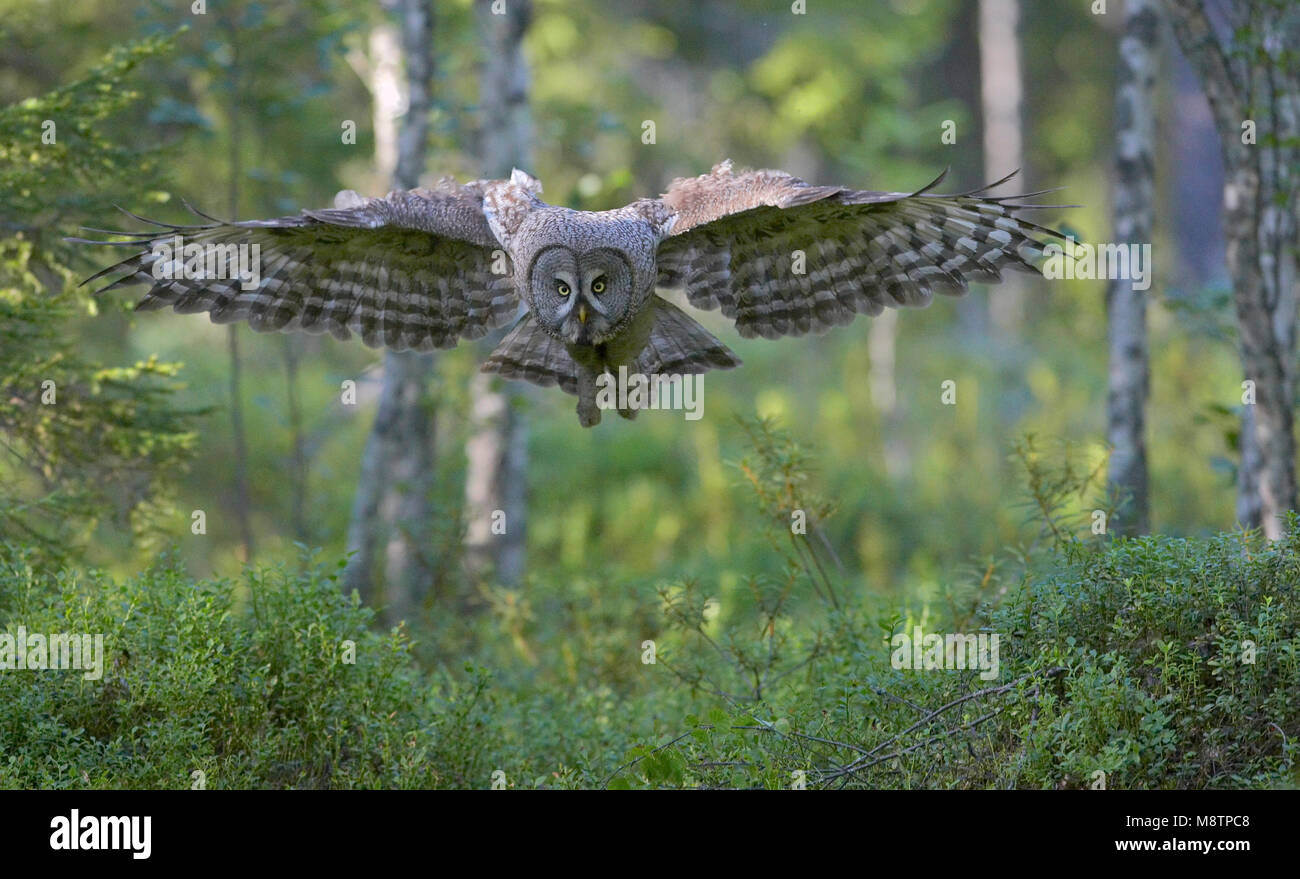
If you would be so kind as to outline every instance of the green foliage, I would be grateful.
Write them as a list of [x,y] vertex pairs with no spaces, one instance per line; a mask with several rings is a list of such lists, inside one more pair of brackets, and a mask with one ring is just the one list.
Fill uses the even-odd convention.
[[[945,572],[1014,540],[1020,526],[1009,447],[1021,433],[1074,438],[1094,458],[1101,453],[1105,320],[1100,281],[1036,286],[1023,334],[1012,344],[981,330],[984,292],[900,316],[890,380],[866,319],[817,339],[742,340],[714,313],[704,322],[746,361],[744,369],[708,375],[706,418],[688,425],[667,412],[582,432],[564,395],[529,391],[530,469],[529,552],[556,580],[582,576],[611,559],[629,581],[662,581],[684,575],[740,583],[767,564],[767,531],[746,528],[726,462],[743,454],[748,439],[732,416],[774,415],[819,439],[821,469],[840,513],[821,529],[850,576],[863,575],[874,592],[936,591]],[[978,132],[978,55],[970,4],[821,0],[804,16],[755,0],[723,5],[678,0],[634,7],[575,0],[540,4],[527,38],[534,171],[545,181],[547,200],[595,209],[659,191],[676,174],[696,174],[727,155],[740,164],[782,167],[821,181],[884,189],[919,187],[951,163],[951,189],[984,184]],[[65,186],[53,172],[38,203],[67,207],[36,222],[50,248],[79,225],[119,225],[109,201],[164,220],[188,221],[177,195],[213,213],[262,218],[327,205],[341,187],[380,195],[363,65],[368,29],[384,12],[371,0],[212,3],[204,17],[158,0],[59,4],[37,11],[22,0],[0,0],[0,19],[14,37],[0,49],[0,97],[17,103],[91,72],[106,47],[186,24],[170,53],[146,59],[109,98],[139,97],[92,125],[90,135],[116,147],[165,144],[166,161],[144,155],[122,180],[98,174]],[[252,520],[259,562],[293,561],[298,540],[342,554],[359,458],[374,409],[339,405],[339,383],[372,375],[380,354],[355,343],[318,337],[258,335],[239,329]],[[1232,337],[1195,330],[1228,300],[1207,301],[1201,318],[1165,310],[1159,289],[1152,295],[1151,520],[1164,532],[1193,534],[1231,526],[1233,444],[1204,414],[1239,403]],[[1108,238],[1104,177],[1111,167],[1112,48],[1085,7],[1030,6],[1024,10],[1025,80],[1049,86],[1026,89],[1026,187],[1066,185],[1060,200],[1087,202],[1085,209],[1038,215],[1049,226],[1066,219],[1087,239]],[[230,375],[227,331],[198,316],[119,313],[135,301],[130,289],[68,326],[84,359],[110,364],[184,361],[183,407],[217,411],[193,440],[200,460],[229,462],[236,454],[226,415]],[[469,0],[436,5],[436,87],[427,175],[479,176],[481,42]],[[437,357],[438,480],[440,578],[455,581],[470,403],[466,389],[485,352],[469,345]],[[209,534],[179,547],[196,572],[235,574],[242,560],[235,498],[225,466],[195,468],[174,486],[176,509],[208,511]],[[98,534],[92,560],[124,574],[138,562],[138,550],[119,534]],[[78,255],[81,277],[107,265],[104,249]],[[935,388],[958,378],[958,405],[942,406]],[[298,439],[308,467],[302,493],[292,461]],[[957,123],[957,144],[940,141],[940,121]],[[357,143],[342,143],[341,120],[357,123]],[[640,142],[646,119],[659,125],[654,146]],[[1,200],[0,223],[19,216]],[[286,376],[286,354],[297,358],[294,379]],[[305,495],[305,528],[293,512]],[[291,382],[299,418],[289,417]],[[1178,250],[1161,239],[1156,254]]]
[[[8,670],[0,674],[0,736],[7,745],[0,761],[0,786],[55,788],[116,787],[185,788],[201,770],[209,788],[288,787],[420,787],[455,785],[476,774],[479,748],[477,702],[485,683],[471,668],[463,685],[432,686],[411,664],[409,642],[400,630],[381,635],[368,628],[373,613],[341,594],[336,575],[317,566],[293,575],[282,569],[251,572],[241,581],[192,581],[166,557],[155,568],[127,581],[114,581],[99,573],[42,575],[20,561],[0,567],[0,614],[6,631],[95,633],[104,635],[104,679],[88,682],[79,671]],[[349,641],[355,644],[355,663],[349,663]]]
[[149,356],[128,366],[106,367],[87,357],[71,323],[79,312],[98,313],[95,301],[76,287],[75,274],[67,265],[68,248],[57,237],[59,219],[68,212],[101,209],[113,188],[151,169],[152,154],[113,145],[101,134],[101,124],[124,111],[137,96],[127,85],[127,74],[140,62],[167,50],[168,41],[156,39],[115,51],[84,79],[46,95],[0,109],[0,232],[0,407],[0,440],[6,453],[0,460],[0,535],[20,536],[48,559],[63,559],[84,545],[106,518],[126,527],[145,549],[173,516],[168,492],[195,446],[188,413],[175,407],[171,399],[177,367]]
[[[487,613],[448,622],[435,642],[413,646],[401,628],[385,634],[372,630],[373,612],[340,593],[336,573],[304,559],[303,570],[253,569],[237,580],[192,580],[170,555],[141,575],[117,581],[97,572],[42,574],[23,558],[0,567],[0,631],[102,633],[106,645],[104,679],[87,682],[78,671],[0,671],[0,785],[11,787],[186,787],[200,769],[209,787],[608,787],[612,789],[725,787],[1054,788],[1184,788],[1293,786],[1300,724],[1300,521],[1293,518],[1287,539],[1271,545],[1252,533],[1203,538],[1066,539],[1029,552],[1015,551],[944,598],[913,604],[883,603],[809,562],[812,540],[772,556],[783,576],[732,584],[684,580],[639,591],[597,575],[580,582],[536,578],[525,593],[494,593]],[[805,503],[817,490],[809,455],[771,424],[749,424],[757,445],[737,468],[751,473],[755,526],[789,530],[760,500],[780,488],[798,487],[786,502]],[[890,640],[918,625],[931,632],[999,633],[1001,646],[997,678],[982,680],[979,671],[893,668]],[[1082,489],[1090,472],[1039,457],[1027,481],[1058,494]],[[824,586],[839,580],[838,608]]]
[[[1297,781],[1296,740],[1300,732],[1300,521],[1293,517],[1287,540],[1271,545],[1257,534],[1231,533],[1203,539],[1145,538],[1087,542],[1067,536],[1031,555],[1013,554],[1014,587],[998,588],[987,570],[974,590],[982,598],[972,616],[929,608],[893,614],[862,604],[784,619],[755,591],[749,611],[763,614],[768,666],[735,644],[754,631],[744,613],[709,633],[698,609],[676,600],[666,606],[672,627],[697,639],[698,683],[734,667],[767,673],[779,663],[790,669],[774,686],[744,695],[710,688],[712,706],[683,718],[680,730],[630,749],[609,787],[1042,787],[1181,788],[1293,786]],[[997,680],[983,681],[976,671],[894,669],[889,638],[923,622],[927,632],[999,633],[1001,646]],[[1023,443],[1031,503],[1042,511],[1042,533],[1058,533],[1061,496],[1085,492],[1093,474],[1068,461],[1046,462]],[[763,456],[769,472],[790,459],[777,444]],[[673,674],[681,660],[665,645],[666,667]]]
[[[1062,282],[1032,302],[1016,340],[985,332],[983,292],[909,313],[880,341],[863,321],[818,340],[739,340],[715,314],[703,320],[747,361],[744,370],[709,374],[707,418],[689,424],[666,412],[580,431],[565,395],[530,391],[529,560],[525,587],[468,594],[458,569],[470,379],[484,353],[470,346],[438,356],[437,592],[406,638],[365,633],[373,622],[319,569],[241,568],[229,472],[234,447],[224,421],[191,416],[227,402],[227,331],[198,317],[126,316],[129,300],[94,299],[72,283],[106,264],[100,251],[75,263],[60,236],[108,221],[111,203],[176,211],[172,191],[216,212],[266,217],[324,205],[344,186],[379,195],[359,32],[383,14],[372,0],[212,3],[206,17],[158,0],[45,4],[0,0],[0,104],[0,236],[0,620],[6,629],[107,633],[111,668],[99,684],[69,673],[0,672],[0,785],[185,787],[200,768],[212,787],[488,786],[499,769],[507,787],[787,787],[800,778],[811,787],[1082,787],[1103,771],[1110,787],[1281,786],[1296,780],[1295,539],[1267,547],[1253,535],[1207,533],[1231,522],[1238,383],[1227,298],[1208,285],[1152,299],[1152,520],[1178,537],[1119,542],[1089,533],[1089,516],[1122,500],[1092,496],[1105,459],[1100,437],[1105,316],[1101,282]],[[819,0],[805,17],[759,1],[623,5],[541,2],[527,40],[535,166],[551,201],[594,209],[616,206],[721,160],[786,168],[823,182],[892,189],[921,185],[950,163],[952,189],[982,184],[972,5]],[[339,404],[340,381],[365,379],[377,353],[330,339],[241,334],[257,561],[296,564],[300,539],[340,556],[370,409]],[[1022,26],[1026,83],[1025,103],[1028,186],[1064,184],[1079,238],[1105,239],[1113,51],[1084,5],[1025,4]],[[469,0],[439,5],[429,175],[478,176],[480,45]],[[914,628],[1004,634],[1001,675],[892,669],[888,639]],[[136,571],[163,533],[181,536],[176,555],[140,575],[108,576],[85,568]],[[795,425],[819,446],[812,454],[757,413]],[[1013,444],[1020,434],[1075,439],[1064,461],[1046,442]],[[300,487],[285,462],[299,440],[310,472]],[[185,21],[181,35],[103,52]],[[208,535],[188,534],[190,509],[208,512]],[[958,404],[942,406],[936,389],[957,377]],[[357,640],[357,666],[340,664],[339,642]],[[1024,504],[1014,504],[1017,466],[1031,486]],[[938,139],[943,119],[956,122],[957,144]],[[340,139],[341,120],[357,122],[357,144]],[[303,430],[286,414],[293,381]],[[41,143],[44,120],[57,122],[57,142]],[[657,122],[656,144],[641,142],[644,120]],[[43,381],[54,381],[57,404],[40,401]],[[302,487],[306,524],[289,512]],[[184,471],[191,455],[214,464]]]
[[84,217],[107,209],[123,183],[149,179],[155,172],[158,157],[155,149],[121,143],[106,136],[107,125],[138,101],[141,93],[130,86],[128,75],[144,61],[164,54],[172,45],[167,37],[155,37],[115,49],[84,77],[41,96],[26,98],[0,110],[0,203],[5,207],[0,219],[0,231],[7,235],[25,231],[39,234],[69,216]]
[[1119,541],[1098,550],[1076,549],[1059,569],[1034,580],[991,616],[991,626],[1010,635],[1015,664],[1034,670],[1058,665],[1068,670],[1018,731],[1026,743],[1024,776],[1044,785],[1055,776],[1061,785],[1090,784],[1093,771],[1106,771],[1110,787],[1138,788],[1254,786],[1296,781],[1296,738],[1300,723],[1300,531],[1293,515],[1286,540],[1271,544],[1256,534],[1231,533],[1197,540],[1150,537]]

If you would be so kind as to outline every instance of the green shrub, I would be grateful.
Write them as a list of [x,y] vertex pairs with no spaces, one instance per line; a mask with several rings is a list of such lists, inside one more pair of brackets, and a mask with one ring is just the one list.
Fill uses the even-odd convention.
[[[192,580],[169,557],[126,582],[91,573],[38,574],[18,544],[1,553],[0,631],[103,633],[106,652],[103,680],[87,681],[78,671],[0,671],[0,787],[189,787],[201,770],[209,787],[718,787],[1075,788],[1294,787],[1300,723],[1300,523],[1293,516],[1286,539],[1271,544],[1252,532],[1189,538],[1111,539],[1067,520],[1092,504],[1066,503],[1096,470],[1029,480],[1041,523],[1037,548],[981,562],[968,581],[943,590],[882,597],[837,570],[819,531],[831,508],[815,499],[805,456],[770,425],[756,425],[754,455],[736,466],[758,498],[755,526],[767,528],[773,551],[766,569],[749,576],[641,583],[600,568],[575,581],[538,570],[522,591],[491,591],[484,613],[459,616],[436,608],[418,646],[401,630],[374,632],[372,612],[342,594],[334,572],[306,562],[301,570],[249,569],[241,580]],[[890,638],[919,625],[927,632],[998,633],[999,675],[985,681],[978,670],[911,670],[892,667]],[[809,511],[806,534],[789,526],[794,509]]]
[[[1010,563],[981,565],[970,585],[914,606],[878,608],[861,589],[856,600],[839,602],[814,538],[790,534],[788,510],[817,508],[806,495],[804,457],[785,435],[759,424],[758,460],[740,463],[776,536],[785,539],[786,583],[753,583],[750,600],[719,623],[706,621],[697,584],[689,581],[660,592],[671,626],[662,643],[663,666],[699,695],[697,709],[676,728],[629,750],[611,786],[788,787],[1042,787],[1178,788],[1295,786],[1300,719],[1300,524],[1293,516],[1287,539],[1271,544],[1255,533],[1232,533],[1204,538],[1078,539],[1084,497],[1100,471],[1063,462],[1050,472],[1029,440],[1017,450],[1028,471],[1030,502],[1044,547],[1012,554]],[[923,623],[926,632],[999,633],[1000,673],[995,681],[982,681],[975,670],[894,670],[889,637]],[[820,608],[786,602],[791,591],[823,596]]]
[[[104,679],[90,682],[77,670],[0,670],[0,786],[21,788],[190,787],[200,770],[211,788],[284,787],[423,787],[459,784],[476,771],[475,698],[484,683],[473,673],[465,690],[449,685],[434,690],[412,662],[407,638],[397,630],[384,636],[368,629],[372,612],[342,595],[334,575],[315,567],[299,574],[281,570],[250,572],[244,581],[193,581],[165,559],[156,568],[121,583],[96,574],[45,576],[18,562],[0,568],[0,630],[104,634]],[[348,663],[348,642],[355,642],[355,662]]]
[[1033,581],[993,615],[992,626],[1011,635],[1015,661],[1029,668],[1066,667],[1058,688],[1042,700],[1036,721],[1022,726],[1030,776],[1037,783],[1087,784],[1098,769],[1107,773],[1109,786],[1151,788],[1226,787],[1285,784],[1295,770],[1296,742],[1300,727],[1300,532],[1293,518],[1287,539],[1271,544],[1255,534],[1231,533],[1203,539],[1146,538],[1117,541],[1097,551],[1075,550],[1061,569]]

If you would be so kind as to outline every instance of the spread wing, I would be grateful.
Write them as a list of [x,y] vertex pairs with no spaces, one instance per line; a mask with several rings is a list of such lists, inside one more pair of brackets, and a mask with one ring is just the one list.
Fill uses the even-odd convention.
[[120,272],[126,273],[103,290],[140,283],[151,285],[137,310],[172,308],[179,313],[207,312],[215,324],[246,320],[254,330],[326,332],[345,340],[355,331],[367,346],[422,350],[451,347],[462,338],[475,339],[515,317],[518,303],[508,257],[492,233],[482,211],[483,190],[489,180],[460,185],[446,178],[434,188],[395,192],[382,199],[363,199],[350,192],[352,204],[278,219],[179,226],[148,221],[158,229],[136,233],[108,233],[132,236],[126,241],[70,240],[128,248],[133,254],[86,281]]
[[999,281],[1005,267],[1034,271],[1047,237],[1062,237],[1060,233],[1014,217],[1016,210],[1060,206],[1024,204],[1018,200],[1043,193],[1012,197],[979,196],[984,190],[949,196],[928,194],[944,177],[915,193],[855,191],[835,186],[813,186],[780,171],[733,172],[726,161],[706,175],[674,181],[661,200],[677,216],[669,234],[658,247],[659,286],[683,288],[690,303],[704,309],[720,308],[743,336],[773,338],[817,332],[848,323],[858,314],[878,315],[884,307],[918,307],[930,304],[935,290],[960,296],[970,280]]

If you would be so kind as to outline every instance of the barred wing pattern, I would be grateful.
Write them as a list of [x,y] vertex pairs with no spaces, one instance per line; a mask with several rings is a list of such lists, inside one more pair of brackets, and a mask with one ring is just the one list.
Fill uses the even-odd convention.
[[[146,221],[161,229],[132,234],[129,241],[78,241],[129,248],[137,252],[86,281],[124,271],[125,275],[103,289],[143,283],[152,285],[137,310],[172,308],[179,313],[207,312],[215,324],[246,320],[254,330],[328,332],[343,340],[356,332],[367,346],[422,351],[453,346],[461,339],[475,339],[510,321],[519,309],[509,261],[482,212],[483,189],[489,180],[460,185],[447,178],[432,188],[393,192],[383,199],[355,199],[353,206],[313,211],[276,219],[181,226]],[[216,277],[163,279],[155,278],[156,245],[179,237],[186,244],[198,244],[216,253]],[[260,246],[260,282],[252,289],[243,289],[234,269],[235,250],[224,245]]]
[[[856,191],[832,186],[813,186],[781,171],[734,172],[726,161],[709,174],[675,181],[661,199],[677,216],[669,237],[658,246],[659,286],[684,289],[690,304],[703,309],[720,308],[743,336],[773,338],[819,332],[851,322],[857,314],[877,315],[886,307],[921,307],[931,303],[935,290],[961,296],[970,280],[999,281],[1005,268],[1035,271],[1047,236],[1062,238],[1060,233],[1014,217],[1015,210],[1063,206],[1026,204],[1019,200],[1044,193],[1001,198],[978,195],[1015,175],[977,191],[949,196],[927,194],[946,174],[914,193]],[[803,253],[803,266],[796,264],[797,252]]]
[[482,365],[481,372],[496,373],[507,379],[525,380],[542,387],[559,386],[565,393],[578,395],[579,368],[561,341],[541,328],[531,314],[524,314]]
[[741,365],[741,360],[702,326],[673,304],[654,295],[648,306],[656,310],[656,318],[650,330],[645,347],[637,359],[637,371],[646,375],[700,374],[715,369],[730,369]]

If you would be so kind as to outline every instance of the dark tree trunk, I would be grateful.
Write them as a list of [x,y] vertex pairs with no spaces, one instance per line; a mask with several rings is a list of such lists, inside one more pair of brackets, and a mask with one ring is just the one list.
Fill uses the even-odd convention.
[[[1300,7],[1290,0],[1246,0],[1220,10],[1227,20],[1212,22],[1204,0],[1164,0],[1179,44],[1198,75],[1216,120],[1224,152],[1226,256],[1232,281],[1244,381],[1253,383],[1254,402],[1242,422],[1238,512],[1252,517],[1241,524],[1261,527],[1272,540],[1283,535],[1283,514],[1297,505],[1294,422],[1297,272],[1297,197],[1300,192],[1300,65],[1295,64],[1295,47],[1300,44]],[[1258,498],[1243,494],[1258,491]]]

